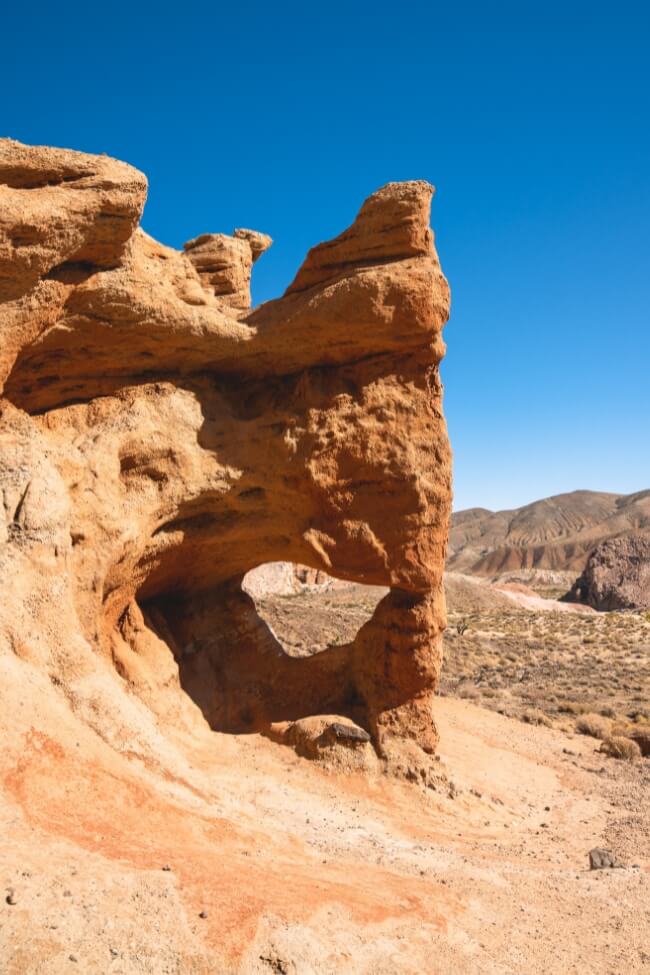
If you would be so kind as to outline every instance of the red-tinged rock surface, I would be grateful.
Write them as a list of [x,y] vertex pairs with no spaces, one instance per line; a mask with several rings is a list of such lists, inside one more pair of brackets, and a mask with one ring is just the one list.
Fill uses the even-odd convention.
[[[450,500],[450,460],[438,372],[450,295],[434,249],[428,216],[433,188],[423,182],[387,185],[367,200],[349,231],[312,251],[285,296],[247,313],[251,264],[270,244],[270,237],[250,231],[199,236],[181,253],[159,245],[137,228],[147,182],[136,170],[111,159],[3,142],[0,146],[2,233],[2,467],[4,510],[3,574],[10,578],[0,608],[9,646],[37,645],[37,663],[65,685],[69,674],[105,667],[153,710],[185,709],[188,693],[214,729],[242,732],[323,712],[347,715],[369,731],[382,758],[389,759],[392,742],[410,738],[427,754],[436,747],[431,701],[438,679],[444,610],[442,575]],[[387,595],[353,642],[299,662],[286,657],[240,584],[245,573],[261,563],[288,559],[341,578],[390,587]],[[13,609],[28,598],[36,606],[26,619]]]
[[234,309],[244,311],[250,308],[250,282],[252,265],[272,244],[271,238],[267,235],[244,229],[236,229],[233,236],[222,234],[205,234],[185,244],[184,249],[190,261],[197,270],[203,286]]

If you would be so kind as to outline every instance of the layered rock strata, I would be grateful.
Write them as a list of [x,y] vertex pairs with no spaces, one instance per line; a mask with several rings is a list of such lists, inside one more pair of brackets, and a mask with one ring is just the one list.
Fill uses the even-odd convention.
[[[445,614],[442,581],[450,503],[450,452],[442,409],[438,367],[444,351],[441,332],[449,311],[449,290],[439,264],[428,220],[433,187],[421,181],[389,184],[368,198],[351,227],[336,239],[313,248],[284,296],[250,311],[249,270],[271,239],[250,231],[199,236],[182,253],[157,243],[138,226],[148,189],[143,174],[111,158],[0,141],[0,477],[4,518],[0,519],[0,646],[42,672],[79,709],[99,680],[115,682],[163,721],[190,726],[201,716],[220,732],[263,730],[273,723],[322,714],[341,715],[367,730],[379,755],[386,758],[406,739],[426,753],[437,745],[432,703],[438,679]],[[300,660],[286,656],[240,583],[249,569],[273,561],[291,561],[345,579],[391,588],[353,642]]]

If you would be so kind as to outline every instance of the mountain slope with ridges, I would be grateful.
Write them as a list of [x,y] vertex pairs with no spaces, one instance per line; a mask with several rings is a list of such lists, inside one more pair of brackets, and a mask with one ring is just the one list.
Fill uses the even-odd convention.
[[582,571],[589,554],[597,544],[607,539],[625,536],[633,532],[650,533],[650,489],[627,495],[580,490],[536,501],[521,508],[494,512],[480,507],[453,513],[447,567],[455,571],[491,576],[518,570],[537,570]]

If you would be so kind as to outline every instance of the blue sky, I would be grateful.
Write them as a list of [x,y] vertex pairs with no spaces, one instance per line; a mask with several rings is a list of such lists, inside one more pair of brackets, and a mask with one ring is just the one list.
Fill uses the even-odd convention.
[[625,492],[650,487],[650,10],[646,3],[381,3],[368,3],[112,4],[11,5],[3,15],[1,133],[26,142],[60,145],[120,157],[146,171],[151,185],[143,227],[173,247],[200,233],[247,226],[270,233],[276,242],[254,270],[255,301],[281,294],[311,245],[347,227],[365,196],[390,179],[427,178],[438,187],[431,215],[441,259],[452,287],[453,311],[446,333],[445,406],[455,453],[456,506],[510,507],[577,487]]

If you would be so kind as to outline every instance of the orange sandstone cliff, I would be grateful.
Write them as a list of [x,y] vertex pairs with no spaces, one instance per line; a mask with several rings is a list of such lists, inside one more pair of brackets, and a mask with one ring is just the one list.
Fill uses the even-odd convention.
[[[77,700],[79,683],[111,680],[160,717],[193,722],[197,706],[213,730],[243,732],[323,713],[346,716],[368,731],[379,755],[390,762],[393,745],[408,738],[426,754],[437,745],[431,704],[438,678],[444,609],[441,584],[450,504],[450,457],[437,368],[445,349],[440,335],[449,312],[449,290],[436,255],[428,218],[433,187],[422,181],[388,184],[367,199],[349,230],[312,249],[283,297],[250,310],[250,266],[270,244],[270,237],[247,230],[199,236],[180,252],[159,244],[138,227],[148,188],[143,174],[108,157],[0,142],[0,476],[2,485],[0,636],[2,649],[47,674],[60,691]],[[353,642],[300,660],[286,656],[240,586],[245,572],[273,559],[298,562],[344,579],[389,586],[390,592]]]
[[[312,250],[283,297],[250,309],[251,266],[270,245],[270,238],[250,230],[199,235],[180,252],[155,242],[138,227],[148,188],[143,174],[111,158],[2,140],[0,144],[0,682],[0,882],[6,886],[0,914],[0,968],[9,975],[69,972],[181,972],[185,974],[378,971],[384,957],[418,938],[420,959],[441,927],[441,906],[413,868],[391,874],[374,859],[375,834],[359,846],[357,793],[367,787],[380,798],[374,815],[390,820],[422,793],[400,779],[436,782],[434,702],[445,617],[442,581],[450,503],[450,456],[438,372],[450,297],[428,226],[432,188],[425,182],[389,184],[368,198],[349,230]],[[281,560],[340,578],[388,587],[388,593],[352,641],[299,659],[284,651],[241,583],[248,570]],[[339,844],[343,822],[352,860]],[[378,819],[372,830],[391,835]]]

